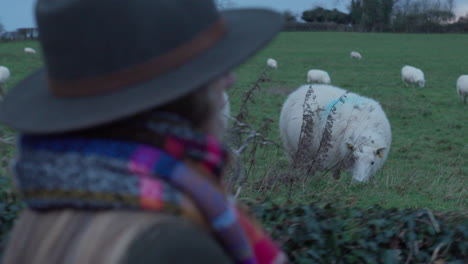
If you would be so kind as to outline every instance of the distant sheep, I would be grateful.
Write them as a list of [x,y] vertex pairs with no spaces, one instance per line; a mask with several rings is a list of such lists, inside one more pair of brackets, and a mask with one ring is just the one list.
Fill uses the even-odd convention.
[[277,69],[278,65],[277,61],[275,59],[271,58],[270,58],[268,59],[267,60],[267,66],[271,68]]
[[362,56],[359,52],[353,51],[350,53],[350,57],[354,59],[360,59],[358,60],[362,59]]
[[0,66],[0,84],[3,84],[7,82],[10,76],[10,72],[8,68],[5,66]]
[[[279,121],[281,138],[291,162],[309,165],[311,170],[333,170],[335,177],[339,177],[341,170],[351,171],[354,181],[365,182],[375,175],[378,170],[383,166],[389,152],[392,139],[390,124],[379,103],[369,98],[329,85],[322,85],[304,85],[289,95],[282,108]],[[302,160],[296,160],[298,149],[303,153]],[[310,144],[300,146],[301,137],[306,139],[301,143]],[[304,119],[304,109],[308,109],[307,114]]]
[[422,88],[424,87],[425,83],[424,73],[419,69],[412,66],[405,65],[401,70],[401,74],[402,80],[405,84],[415,84]]
[[462,98],[464,104],[468,103],[467,102],[468,94],[468,75],[461,75],[458,79],[456,89],[457,87],[457,92]]
[[307,76],[307,82],[309,83],[313,82],[314,83],[331,84],[331,80],[329,74],[325,71],[316,69],[312,69],[308,71]]
[[25,49],[24,47],[24,52],[27,54],[36,54],[36,52],[33,48],[27,47]]
[[0,66],[0,96],[3,96],[4,92],[4,87],[9,79],[10,77],[10,72],[8,68],[4,66]]

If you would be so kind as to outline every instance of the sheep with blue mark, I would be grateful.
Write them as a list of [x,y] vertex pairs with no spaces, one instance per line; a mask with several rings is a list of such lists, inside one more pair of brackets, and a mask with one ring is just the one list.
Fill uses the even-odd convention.
[[[289,95],[282,107],[280,118],[280,134],[287,154],[291,163],[296,162],[298,150],[307,150],[305,160],[301,161],[306,163],[313,170],[332,170],[336,178],[343,170],[351,172],[353,180],[364,183],[373,177],[386,161],[390,148],[392,137],[390,124],[380,104],[374,100],[330,85],[303,85]],[[302,129],[308,127],[304,122],[311,122],[309,140],[301,141],[301,137],[306,133]],[[298,146],[305,141],[309,145]],[[312,120],[304,118],[305,114]],[[303,109],[308,109],[308,113]]]

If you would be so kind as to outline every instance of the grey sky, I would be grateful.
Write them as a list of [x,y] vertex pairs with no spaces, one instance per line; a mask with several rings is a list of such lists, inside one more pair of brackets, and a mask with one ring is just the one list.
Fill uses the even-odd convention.
[[[319,5],[325,8],[336,8],[345,11],[350,0],[230,0],[235,7],[267,7],[281,11],[288,10],[292,11],[293,13],[300,14],[305,10],[312,8]],[[35,26],[33,15],[33,7],[36,0],[0,0],[0,23],[3,24],[7,31],[12,31],[22,27],[31,27]],[[468,12],[468,0],[455,0],[456,4],[456,8],[455,13],[458,15],[464,14]]]

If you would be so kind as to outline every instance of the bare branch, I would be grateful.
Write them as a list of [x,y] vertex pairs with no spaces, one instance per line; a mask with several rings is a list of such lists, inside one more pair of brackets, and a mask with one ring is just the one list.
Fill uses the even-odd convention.
[[14,138],[12,137],[10,138],[0,138],[0,143],[6,144],[9,145],[15,145],[14,140]]

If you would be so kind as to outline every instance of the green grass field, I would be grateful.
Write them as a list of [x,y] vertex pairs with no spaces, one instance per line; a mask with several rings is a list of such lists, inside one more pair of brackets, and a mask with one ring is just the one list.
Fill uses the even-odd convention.
[[[460,97],[456,94],[455,83],[459,75],[468,73],[468,35],[339,33],[295,32],[283,32],[266,48],[235,70],[238,81],[229,91],[233,116],[238,112],[244,92],[248,90],[264,69],[267,57],[273,57],[279,62],[278,70],[269,70],[267,74],[269,81],[261,83],[261,87],[254,95],[254,102],[249,104],[249,123],[258,129],[263,123],[264,117],[273,119],[269,138],[281,144],[278,134],[278,121],[281,107],[288,94],[306,81],[306,72],[314,67],[329,72],[333,85],[373,98],[381,103],[392,125],[393,143],[385,166],[379,171],[375,181],[362,185],[351,185],[351,176],[345,173],[339,180],[335,180],[329,175],[317,174],[292,185],[286,183],[284,177],[290,170],[283,150],[270,145],[259,147],[255,156],[255,161],[240,195],[240,199],[254,200],[268,197],[278,202],[289,200],[299,203],[338,203],[348,206],[366,207],[377,204],[385,207],[416,208],[423,207],[435,210],[468,210],[468,105],[463,105]],[[19,42],[15,43],[0,43],[0,65],[8,66],[12,73],[9,87],[42,65],[39,54],[27,57],[22,51],[25,46],[38,47],[38,42]],[[424,71],[426,78],[426,88],[407,87],[401,82],[400,69],[405,64],[416,66]],[[0,154],[9,156],[13,154],[12,146],[2,144]],[[353,49],[364,55],[361,61],[351,60],[349,54]],[[9,137],[14,133],[3,128],[2,137]],[[0,173],[4,174],[6,170],[4,161]],[[250,161],[247,149],[245,160]]]

